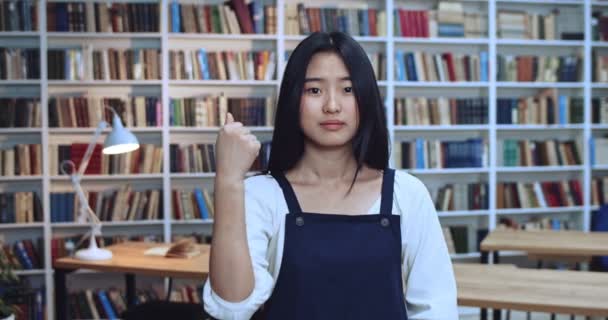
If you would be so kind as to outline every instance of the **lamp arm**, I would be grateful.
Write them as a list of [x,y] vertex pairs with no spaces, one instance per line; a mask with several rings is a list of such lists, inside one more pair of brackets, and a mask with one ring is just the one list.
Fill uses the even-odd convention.
[[78,169],[77,177],[79,182],[81,177],[85,172],[93,152],[96,145],[96,142],[100,136],[103,130],[108,127],[108,122],[101,120],[97,127],[93,137],[90,142],[86,150],[82,160]]

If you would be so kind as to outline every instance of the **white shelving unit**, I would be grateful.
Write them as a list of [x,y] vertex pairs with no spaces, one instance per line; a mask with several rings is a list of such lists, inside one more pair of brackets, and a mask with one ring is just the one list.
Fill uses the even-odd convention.
[[[440,212],[441,223],[479,223],[490,229],[495,228],[499,216],[575,214],[580,217],[580,226],[584,231],[589,229],[591,210],[589,191],[593,170],[608,170],[608,167],[591,167],[588,142],[594,131],[608,130],[608,124],[591,124],[591,95],[608,89],[608,83],[591,83],[591,64],[592,48],[608,48],[608,43],[591,41],[591,17],[592,7],[608,9],[608,2],[583,0],[462,0],[465,4],[488,8],[488,36],[480,39],[433,38],[429,39],[397,37],[393,35],[393,8],[431,7],[431,3],[424,1],[381,0],[367,1],[355,0],[351,4],[382,8],[387,12],[387,35],[383,37],[354,37],[366,48],[380,48],[386,55],[387,78],[378,82],[386,102],[390,139],[395,140],[405,136],[449,138],[454,135],[482,136],[490,141],[488,151],[488,167],[480,168],[411,170],[411,172],[430,185],[457,179],[488,182],[489,188],[489,208],[485,210]],[[0,41],[3,47],[22,46],[24,42],[41,50],[41,80],[0,80],[0,96],[27,96],[40,98],[42,109],[42,129],[0,129],[0,136],[8,139],[25,133],[39,137],[44,151],[60,137],[68,136],[87,143],[94,130],[87,128],[48,128],[48,98],[60,91],[73,90],[78,92],[104,90],[111,96],[113,91],[128,92],[134,89],[156,92],[162,99],[164,125],[156,128],[133,128],[135,134],[151,136],[165,149],[161,174],[96,176],[87,176],[83,181],[84,188],[98,184],[118,186],[126,181],[154,184],[163,189],[163,220],[124,222],[104,222],[104,235],[115,229],[132,234],[153,230],[161,234],[166,242],[186,226],[210,233],[212,221],[171,221],[171,189],[195,185],[212,188],[214,173],[170,173],[169,146],[183,137],[213,142],[218,128],[173,128],[168,125],[169,99],[177,93],[182,96],[223,91],[253,95],[271,93],[278,97],[282,74],[286,62],[284,52],[293,49],[305,36],[284,35],[284,7],[286,3],[296,3],[296,0],[277,0],[277,35],[238,35],[184,34],[168,32],[169,0],[160,0],[161,33],[70,33],[46,32],[46,14],[38,14],[40,32],[0,32]],[[123,46],[137,40],[157,43],[162,52],[162,79],[141,81],[81,81],[47,80],[47,48],[55,48],[81,41],[95,44],[116,42]],[[168,51],[186,45],[193,47],[252,46],[260,43],[277,51],[277,80],[261,81],[169,80]],[[455,47],[475,47],[488,52],[489,62],[488,82],[414,82],[394,81],[394,51],[410,46],[418,48],[445,46],[446,52]],[[530,95],[542,88],[556,88],[585,97],[585,122],[581,124],[541,126],[535,125],[498,125],[496,119],[496,101],[503,91]],[[585,40],[580,41],[550,40],[520,40],[498,39],[496,35],[496,12],[504,6],[541,7],[569,6],[580,8],[584,25]],[[581,82],[563,83],[528,83],[496,81],[496,56],[506,49],[510,52],[532,48],[544,52],[556,49],[580,48],[584,55],[584,77]],[[468,97],[483,96],[488,98],[488,125],[425,126],[394,126],[393,99],[407,95],[445,95],[458,97],[461,92]],[[567,167],[505,168],[498,166],[496,140],[514,134],[536,135],[547,131],[559,134],[574,133],[584,141],[584,165]],[[555,174],[575,174],[580,178],[584,195],[584,206],[566,208],[496,209],[496,183],[512,176],[532,174],[550,179]],[[21,184],[41,191],[44,215],[42,223],[0,225],[0,232],[10,237],[12,233],[21,233],[44,238],[44,269],[18,272],[23,276],[43,276],[42,284],[46,286],[47,312],[50,320],[54,318],[53,287],[50,241],[53,235],[62,232],[82,232],[88,226],[75,223],[50,223],[50,194],[59,186],[70,186],[67,178],[49,173],[49,152],[42,152],[43,175],[30,177],[0,177],[0,185]],[[269,139],[272,127],[254,127],[252,132]],[[478,259],[479,252],[453,255],[453,259]],[[37,0],[39,13],[45,13],[47,0]],[[319,0],[305,5],[333,6]],[[134,0],[128,2],[157,2],[142,0]]]

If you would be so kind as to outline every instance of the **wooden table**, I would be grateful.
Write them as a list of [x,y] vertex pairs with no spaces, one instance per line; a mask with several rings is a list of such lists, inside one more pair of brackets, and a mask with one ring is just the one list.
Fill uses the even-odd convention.
[[207,276],[209,269],[209,261],[210,245],[201,245],[201,254],[190,259],[168,258],[157,256],[144,256],[144,251],[153,247],[166,246],[170,244],[137,242],[126,242],[107,247],[113,254],[112,260],[102,261],[84,261],[69,257],[59,258],[54,263],[54,278],[56,298],[56,319],[68,319],[68,304],[66,282],[66,274],[79,269],[86,269],[109,272],[125,273],[127,302],[131,307],[135,302],[135,274],[168,277],[203,279]]
[[591,316],[608,316],[608,273],[596,272],[564,271],[541,269],[530,269],[518,268],[512,265],[494,265],[454,263],[454,269],[458,291],[458,305],[498,309],[509,309],[540,312],[572,314]]
[[[480,247],[482,252],[481,259],[481,263],[488,263],[488,253],[493,252],[494,263],[499,263],[499,251],[509,250],[526,252],[529,256],[539,258],[546,258],[564,261],[588,261],[592,255],[608,255],[608,232],[589,232],[569,230],[529,230],[495,229],[481,242]],[[499,318],[500,310],[495,310],[494,315],[494,319]],[[482,309],[482,319],[486,318],[486,310]]]
[[530,254],[561,256],[603,256],[608,255],[608,232],[589,232],[565,230],[556,231],[548,230],[519,230],[497,229],[489,234],[481,243],[481,251],[488,252],[505,250],[524,251]]

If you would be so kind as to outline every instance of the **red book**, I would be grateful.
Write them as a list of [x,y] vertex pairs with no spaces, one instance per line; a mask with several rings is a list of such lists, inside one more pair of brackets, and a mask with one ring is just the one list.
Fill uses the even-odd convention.
[[400,24],[401,35],[399,36],[406,37],[407,33],[407,21],[406,14],[404,9],[398,9],[399,20]]
[[373,36],[378,36],[377,27],[377,13],[376,9],[368,9],[368,16],[370,35]]
[[254,33],[253,27],[253,23],[251,17],[248,6],[244,2],[244,0],[231,0],[230,3],[231,7],[233,8],[235,12],[240,26],[243,33],[249,34]]
[[445,53],[441,55],[446,62],[448,67],[448,77],[450,81],[456,81],[455,69],[454,66],[453,61],[453,57],[451,53]]
[[422,11],[421,12],[421,16],[422,36],[426,38],[428,38],[430,37],[429,26],[429,20],[428,11],[424,10]]
[[179,191],[174,190],[172,191],[173,209],[173,218],[176,220],[181,220],[181,209],[179,203]]

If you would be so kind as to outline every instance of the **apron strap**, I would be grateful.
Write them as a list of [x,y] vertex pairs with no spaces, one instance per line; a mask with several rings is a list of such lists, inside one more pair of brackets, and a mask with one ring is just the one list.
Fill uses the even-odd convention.
[[392,215],[393,198],[394,180],[395,174],[395,170],[387,167],[384,171],[383,178],[381,196],[381,203],[380,214],[385,215]]
[[279,184],[283,192],[287,206],[288,204],[289,213],[300,213],[302,212],[301,208],[294,191],[292,187],[282,172],[274,173],[273,171],[271,174]]

